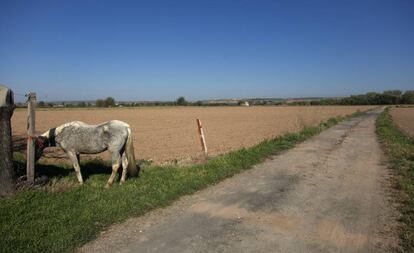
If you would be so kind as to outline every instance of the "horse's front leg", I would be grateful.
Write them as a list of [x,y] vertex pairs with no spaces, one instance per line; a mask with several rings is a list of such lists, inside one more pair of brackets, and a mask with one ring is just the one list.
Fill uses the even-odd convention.
[[68,151],[67,153],[73,164],[76,174],[79,184],[83,185],[83,180],[80,169],[79,163],[78,156],[75,152],[71,151]]
[[112,155],[112,173],[105,187],[105,188],[109,188],[112,185],[115,178],[117,172],[121,164],[121,156],[119,152],[113,152]]

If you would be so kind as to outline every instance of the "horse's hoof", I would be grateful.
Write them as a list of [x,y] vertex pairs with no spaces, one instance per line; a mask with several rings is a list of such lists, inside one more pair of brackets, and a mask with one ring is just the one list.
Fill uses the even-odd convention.
[[126,182],[124,181],[120,181],[120,183],[118,184],[122,185]]
[[112,186],[110,184],[106,184],[105,187],[107,189],[108,189]]

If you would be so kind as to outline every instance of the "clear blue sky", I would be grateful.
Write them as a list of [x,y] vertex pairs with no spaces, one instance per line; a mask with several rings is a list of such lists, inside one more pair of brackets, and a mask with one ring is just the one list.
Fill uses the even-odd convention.
[[81,100],[112,96],[119,100],[173,100],[180,96],[193,100],[213,98],[339,96],[389,89],[414,89],[414,0],[344,0],[262,1],[258,0],[234,1],[219,0],[215,1],[181,0],[155,1],[73,1],[0,0],[0,82],[21,93],[31,90],[36,91],[42,100]]

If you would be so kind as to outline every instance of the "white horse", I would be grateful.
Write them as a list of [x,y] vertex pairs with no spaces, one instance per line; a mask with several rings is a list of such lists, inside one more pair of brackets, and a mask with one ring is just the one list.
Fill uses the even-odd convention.
[[36,160],[38,160],[43,153],[43,150],[48,147],[57,146],[63,149],[71,160],[76,173],[77,178],[80,184],[84,184],[80,170],[79,159],[79,154],[97,154],[109,150],[112,155],[112,173],[107,182],[106,187],[110,187],[113,183],[114,179],[119,168],[122,164],[122,175],[120,181],[120,185],[125,182],[127,171],[130,176],[137,176],[140,169],[136,163],[134,151],[132,135],[130,126],[124,122],[116,120],[112,120],[98,125],[91,125],[78,121],[70,122],[49,130],[36,138]]

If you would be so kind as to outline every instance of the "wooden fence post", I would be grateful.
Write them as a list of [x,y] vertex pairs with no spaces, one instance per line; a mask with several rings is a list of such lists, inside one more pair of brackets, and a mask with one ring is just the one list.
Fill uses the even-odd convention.
[[35,171],[35,117],[36,97],[36,93],[32,92],[30,92],[25,96],[27,96],[28,110],[27,127],[28,131],[27,146],[27,164],[26,168],[27,172],[27,180],[28,182],[32,182],[34,181]]
[[14,100],[13,91],[6,87],[7,86],[0,85],[0,160],[0,196],[6,195],[10,193],[14,190],[14,180],[15,175],[13,165],[13,157],[12,138],[11,119],[14,109]]
[[207,147],[203,131],[200,119],[196,119],[197,124],[198,128],[198,134],[199,132],[201,146],[205,156],[207,157]]

